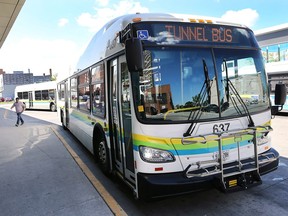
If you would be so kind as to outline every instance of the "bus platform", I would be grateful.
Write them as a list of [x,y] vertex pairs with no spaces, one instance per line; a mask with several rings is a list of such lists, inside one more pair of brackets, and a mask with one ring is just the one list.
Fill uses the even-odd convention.
[[1,215],[10,216],[27,215],[48,216],[67,215],[71,216],[75,215],[79,216],[86,215],[114,215],[108,206],[83,173],[51,128],[47,122],[30,118],[24,115],[24,122],[26,118],[28,123],[15,128],[16,115],[8,106],[4,107],[1,104],[0,109],[0,205]]

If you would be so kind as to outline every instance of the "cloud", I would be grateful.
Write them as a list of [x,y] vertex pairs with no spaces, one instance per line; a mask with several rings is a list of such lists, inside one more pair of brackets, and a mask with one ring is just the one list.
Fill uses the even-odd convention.
[[259,15],[257,11],[249,8],[245,8],[247,9],[244,9],[236,11],[230,10],[225,13],[221,18],[222,18],[229,21],[239,23],[246,25],[251,28],[252,27],[254,26],[259,17]]
[[[39,75],[44,73],[48,74],[51,67],[53,73],[57,73],[59,78],[62,79],[72,74],[74,71],[69,70],[74,70],[78,57],[79,48],[73,41],[63,40],[62,39],[48,40],[24,38],[19,41],[13,41],[13,44],[5,44],[8,46],[1,47],[4,49],[0,53],[0,65],[7,73],[11,73],[16,70],[27,72],[29,68],[31,72],[35,75]],[[11,63],[12,58],[17,61],[17,65]]]
[[97,0],[98,4],[100,2],[105,6],[96,7],[95,10],[95,14],[87,13],[83,13],[77,18],[77,22],[80,26],[87,27],[91,32],[95,32],[99,30],[103,25],[112,19],[125,14],[129,14],[138,12],[145,13],[149,12],[149,9],[145,7],[141,6],[141,3],[134,0],[124,0],[120,1],[115,4],[114,4],[109,7],[105,7],[109,5],[105,5],[106,1]]
[[58,22],[58,26],[61,27],[66,26],[64,25],[68,24],[69,20],[65,18],[61,18]]

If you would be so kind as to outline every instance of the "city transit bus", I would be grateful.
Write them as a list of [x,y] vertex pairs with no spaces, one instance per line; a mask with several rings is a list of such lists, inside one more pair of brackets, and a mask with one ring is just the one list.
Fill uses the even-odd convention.
[[57,84],[56,81],[50,81],[48,82],[36,83],[16,86],[15,91],[15,98],[18,97],[21,101],[25,103],[26,107],[26,109],[42,109],[49,110],[53,111],[53,112],[57,110],[56,105],[56,88]]
[[93,155],[104,173],[117,175],[132,188],[136,198],[145,199],[156,198],[202,190],[215,186],[223,191],[242,190],[261,183],[261,176],[278,168],[279,153],[271,147],[271,107],[264,63],[259,47],[252,31],[243,25],[226,22],[219,20],[167,14],[135,14],[122,16],[107,23],[93,38],[78,63],[78,72],[58,83],[58,113],[64,128],[70,130]]

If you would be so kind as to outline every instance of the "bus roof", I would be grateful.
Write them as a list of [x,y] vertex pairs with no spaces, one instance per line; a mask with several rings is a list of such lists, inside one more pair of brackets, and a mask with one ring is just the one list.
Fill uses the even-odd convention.
[[48,82],[36,83],[32,84],[28,84],[16,86],[15,91],[16,92],[20,92],[36,90],[43,90],[52,89],[56,89],[56,81],[50,81]]
[[[94,36],[90,42],[88,46],[79,60],[77,66],[77,71],[85,69],[89,67],[95,63],[100,61],[111,55],[124,49],[124,45],[119,42],[119,37],[118,33],[124,29],[129,23],[133,23],[147,21],[158,21],[175,22],[198,23],[204,23],[224,25],[228,25],[237,27],[248,28],[244,25],[235,23],[228,22],[222,19],[213,17],[209,17],[193,15],[181,14],[147,13],[140,14],[139,12],[135,14],[130,14],[121,16],[114,19],[109,22],[102,27]],[[113,47],[113,53],[111,50]]]

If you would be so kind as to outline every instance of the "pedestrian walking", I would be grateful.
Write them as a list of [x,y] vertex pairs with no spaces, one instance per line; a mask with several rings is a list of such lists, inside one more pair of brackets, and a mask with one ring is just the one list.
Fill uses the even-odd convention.
[[25,104],[23,102],[19,101],[19,99],[17,96],[16,100],[11,107],[12,110],[15,107],[16,112],[17,116],[17,121],[15,125],[17,128],[19,125],[19,121],[21,121],[21,125],[25,124],[24,123],[24,120],[23,120],[21,115],[25,109]]

